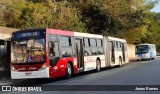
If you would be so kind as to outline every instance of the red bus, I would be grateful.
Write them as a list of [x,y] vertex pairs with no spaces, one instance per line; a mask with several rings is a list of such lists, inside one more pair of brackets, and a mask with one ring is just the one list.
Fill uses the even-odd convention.
[[[124,64],[128,62],[126,42],[126,40],[122,39],[115,38],[109,37],[105,37],[101,35],[82,33],[67,31],[62,30],[50,29],[46,28],[48,29],[30,29],[18,31],[12,33],[11,42],[11,78],[14,79],[40,78],[53,78],[61,76],[65,76],[69,78],[74,74],[81,72],[92,70],[96,69],[94,70],[100,71],[102,67],[107,67],[111,66],[120,65]],[[112,45],[109,44],[112,43]],[[118,54],[116,52],[117,50]]]

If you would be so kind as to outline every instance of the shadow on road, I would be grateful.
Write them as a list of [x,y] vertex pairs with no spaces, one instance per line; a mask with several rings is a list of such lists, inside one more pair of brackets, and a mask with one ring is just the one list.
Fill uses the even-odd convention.
[[[66,79],[63,75],[62,77],[52,78],[42,78],[36,79],[38,78],[34,79],[30,79],[18,80],[11,80],[11,82],[15,82],[10,84],[11,85],[25,85],[34,86],[46,84],[56,82],[68,80],[69,79]],[[141,63],[141,61],[137,62],[138,61],[132,61],[132,62],[124,64],[124,65],[120,67],[119,66],[111,67],[103,68],[102,67],[101,72],[111,70],[117,68],[125,67],[131,64]],[[84,72],[73,75],[74,76],[70,79],[83,76],[95,73],[98,73],[94,70],[86,72]]]
[[11,80],[10,73],[11,72],[5,71],[0,71],[0,81]]
[[[61,81],[65,80],[69,80],[63,76],[62,77],[52,78],[46,78],[32,79],[17,80],[12,80],[11,79],[11,83],[13,81],[14,83],[9,84],[12,85],[21,85],[24,86],[22,85],[27,86],[25,85],[30,86],[37,86],[50,83]],[[74,78],[82,76],[88,75],[92,73],[93,74],[94,73],[98,73],[94,70],[86,72],[84,72],[73,75],[71,79]],[[121,68],[117,66],[116,67],[112,67],[102,68],[100,72],[110,70],[117,68]]]

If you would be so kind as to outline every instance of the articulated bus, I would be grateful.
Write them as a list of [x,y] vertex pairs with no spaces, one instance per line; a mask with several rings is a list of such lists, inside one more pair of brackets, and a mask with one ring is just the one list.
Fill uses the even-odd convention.
[[68,78],[77,73],[93,70],[99,71],[102,69],[100,68],[115,66],[120,66],[128,62],[127,44],[126,40],[117,38],[109,37],[105,37],[101,35],[92,34],[75,32],[61,30],[51,29],[47,29],[49,28],[45,29],[30,29],[13,32],[11,39],[11,78],[14,79],[20,79],[41,78],[53,78],[61,76],[65,76]]
[[135,51],[137,61],[145,59],[152,60],[150,59],[155,59],[156,57],[156,48],[155,44],[149,44],[145,43],[147,44],[142,44],[136,45],[136,51],[135,49],[136,53]]

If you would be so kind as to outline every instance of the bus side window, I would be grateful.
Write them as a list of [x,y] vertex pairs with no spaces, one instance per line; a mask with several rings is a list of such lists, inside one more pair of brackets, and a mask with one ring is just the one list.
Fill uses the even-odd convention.
[[91,54],[93,55],[97,55],[98,51],[97,53],[97,44],[96,39],[91,38],[90,40],[91,48]]
[[152,50],[151,46],[150,48],[149,46],[149,51]]
[[103,54],[104,53],[103,48],[103,44],[102,39],[97,39],[97,42],[98,54]]
[[85,38],[83,39],[84,43],[84,55],[87,56],[87,55],[91,55],[91,53],[90,42],[88,38]]
[[61,51],[62,57],[69,57],[73,56],[72,43],[72,38],[68,36],[61,36],[60,39],[61,43],[60,41],[61,47]]

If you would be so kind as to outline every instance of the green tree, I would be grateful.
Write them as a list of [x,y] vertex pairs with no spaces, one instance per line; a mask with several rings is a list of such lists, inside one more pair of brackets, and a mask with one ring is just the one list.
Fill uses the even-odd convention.
[[50,25],[52,20],[51,12],[48,7],[45,6],[41,3],[35,3],[35,4],[31,2],[29,2],[28,4],[27,2],[27,7],[26,7],[22,10],[22,14],[20,18],[19,17],[20,24],[20,28],[43,28],[48,27],[49,23]]
[[5,24],[5,26],[11,27],[24,29],[29,28],[47,28],[45,27],[54,28],[68,30],[83,32],[86,32],[85,25],[85,24],[81,22],[81,18],[82,18],[79,11],[80,11],[79,9],[75,7],[72,3],[63,1],[58,2],[54,2],[54,0],[11,0],[2,0],[1,2],[0,0],[0,5],[4,5],[4,9],[0,9],[0,10],[2,13],[0,16],[0,23],[1,25]]
[[83,24],[81,20],[82,16],[80,14],[80,10],[71,4],[72,3],[57,2],[55,6],[54,4],[51,8],[53,12],[52,12],[54,23],[52,27],[60,29],[69,30],[81,32],[86,32],[85,24],[84,23]]
[[3,17],[1,18],[0,19],[0,20],[5,22],[5,24],[4,22],[5,26],[14,27],[18,27],[19,25],[19,17],[21,16],[22,12],[21,12],[24,7],[26,7],[26,1],[24,0],[17,0],[19,1],[15,0],[1,0],[0,3],[1,7],[2,6],[4,7],[0,9],[0,10],[2,13]]
[[108,36],[113,36],[127,39],[128,42],[136,44],[141,43],[154,43],[160,46],[160,44],[158,41],[160,37],[160,23],[159,18],[160,18],[159,14],[157,14],[150,12],[150,8],[151,10],[159,0],[0,0],[0,25],[2,26],[6,26],[23,29],[32,28],[46,28],[46,27],[73,31],[93,33],[96,34],[100,34]]

